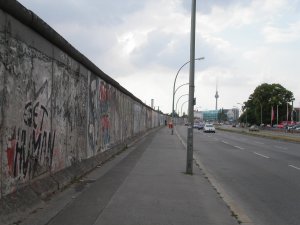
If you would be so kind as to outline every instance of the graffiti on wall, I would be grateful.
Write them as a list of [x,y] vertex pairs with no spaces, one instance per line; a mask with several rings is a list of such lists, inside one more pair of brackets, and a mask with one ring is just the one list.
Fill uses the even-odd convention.
[[47,125],[49,114],[48,110],[44,105],[37,101],[38,102],[29,102],[24,106],[23,115],[23,126],[12,128],[12,132],[7,144],[7,151],[6,149],[7,156],[8,172],[11,177],[21,177],[24,179],[30,179],[51,168],[55,138],[55,132],[51,132]]
[[111,122],[110,102],[111,100],[110,85],[101,80],[97,78],[92,80],[90,84],[89,103],[89,118],[88,139],[89,147],[94,156],[98,151],[104,151],[111,142],[110,136]]
[[101,80],[99,89],[100,93],[99,95],[100,109],[101,120],[102,140],[102,146],[104,147],[108,144],[110,143],[110,119],[109,115],[110,113],[109,109],[111,97],[110,88],[110,86],[103,81],[102,82]]

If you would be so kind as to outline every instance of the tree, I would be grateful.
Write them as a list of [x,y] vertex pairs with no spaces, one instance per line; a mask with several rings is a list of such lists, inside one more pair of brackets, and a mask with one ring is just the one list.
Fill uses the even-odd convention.
[[[174,111],[174,118],[179,117],[179,115],[174,109],[173,113]],[[170,113],[169,116],[172,117],[172,113]]]
[[223,108],[219,110],[218,115],[218,122],[223,122],[227,121],[227,116],[224,110],[223,109]]
[[287,107],[289,112],[293,111],[292,110],[291,102],[295,100],[292,92],[286,89],[280,84],[270,84],[264,83],[259,85],[249,97],[248,101],[245,102],[243,108],[243,113],[239,120],[245,121],[244,120],[247,114],[248,123],[255,124],[260,124],[261,122],[265,124],[276,123],[276,119],[273,121],[271,121],[271,112],[273,107],[275,116],[277,117],[277,106],[278,108],[278,123],[282,121],[289,120],[290,117],[287,118]]

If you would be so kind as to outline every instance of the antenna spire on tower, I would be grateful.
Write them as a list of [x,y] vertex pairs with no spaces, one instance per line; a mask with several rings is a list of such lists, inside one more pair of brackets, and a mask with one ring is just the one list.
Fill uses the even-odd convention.
[[216,92],[215,96],[216,100],[215,110],[218,110],[218,100],[219,96],[218,91],[218,80],[216,83]]

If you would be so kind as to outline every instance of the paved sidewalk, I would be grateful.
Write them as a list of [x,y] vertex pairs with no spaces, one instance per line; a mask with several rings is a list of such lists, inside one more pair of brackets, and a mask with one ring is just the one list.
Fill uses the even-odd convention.
[[90,175],[86,176],[89,178],[96,177],[96,173],[102,173],[97,179],[86,188],[60,211],[49,220],[46,224],[53,225],[125,225],[202,225],[238,225],[237,221],[231,214],[230,210],[212,187],[199,168],[194,164],[194,175],[185,175],[186,159],[186,151],[176,135],[171,135],[169,128],[165,127],[150,134],[142,140],[127,150],[122,160],[118,159],[120,161],[103,174],[103,169],[99,168]]

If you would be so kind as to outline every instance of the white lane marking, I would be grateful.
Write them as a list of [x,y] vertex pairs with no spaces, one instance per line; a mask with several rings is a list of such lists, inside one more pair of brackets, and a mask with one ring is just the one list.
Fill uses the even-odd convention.
[[245,149],[239,146],[235,146],[233,147],[237,148],[241,150],[243,150]]
[[291,167],[295,169],[300,170],[300,168],[293,165],[289,165],[289,167]]
[[287,150],[287,147],[277,146],[273,146],[273,147],[278,149]]
[[255,154],[262,157],[269,159],[270,157],[264,155],[256,152],[253,153]]
[[229,143],[225,141],[222,141],[222,143],[230,145],[229,144]]
[[264,143],[262,142],[254,141],[254,143],[264,145]]

